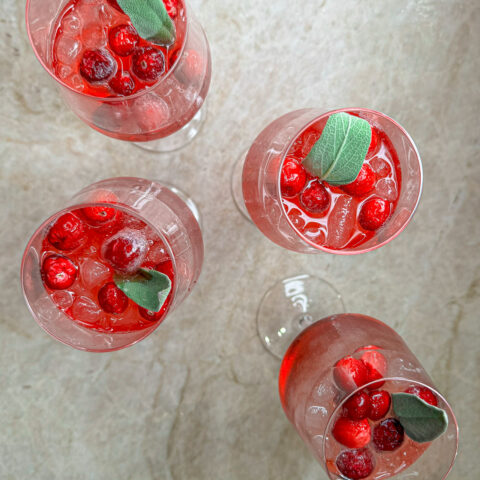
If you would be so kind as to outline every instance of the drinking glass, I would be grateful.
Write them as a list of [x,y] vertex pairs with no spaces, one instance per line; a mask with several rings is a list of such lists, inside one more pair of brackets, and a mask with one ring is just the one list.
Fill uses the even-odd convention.
[[[53,28],[57,18],[69,0],[26,0],[26,22],[29,39],[36,56],[45,69],[57,83],[63,100],[80,119],[99,132],[114,138],[131,142],[147,150],[158,152],[169,152],[181,148],[190,142],[199,132],[206,116],[206,106],[204,102],[209,88],[211,76],[211,61],[209,45],[202,27],[186,2],[184,2],[186,21],[181,24],[176,36],[183,39],[177,58],[169,71],[152,86],[129,96],[102,98],[86,94],[68,85],[57,76],[53,68],[52,47]],[[195,68],[192,68],[192,54],[195,59]],[[105,4],[97,8],[111,8]],[[98,7],[92,4],[92,8]]]
[[[231,178],[231,189],[235,204],[244,217],[253,222],[264,235],[279,246],[300,253],[328,253],[347,255],[366,253],[381,247],[391,241],[404,230],[414,214],[421,196],[423,177],[421,159],[412,139],[402,126],[384,114],[364,108],[348,108],[327,112],[320,109],[307,108],[288,113],[269,124],[257,137],[250,148],[234,165]],[[362,117],[387,135],[397,153],[401,172],[400,190],[395,211],[387,221],[368,241],[350,248],[336,249],[319,245],[297,230],[283,207],[280,182],[283,163],[296,140],[313,125],[322,130],[331,114],[346,112]],[[300,274],[303,292],[310,301],[292,302],[285,285],[292,285],[291,278],[286,278],[277,282],[264,296],[257,315],[258,330],[262,341],[267,349],[276,356],[281,356],[295,336],[314,319],[322,318],[330,311],[344,312],[344,308],[339,295],[332,286],[316,277]],[[285,311],[287,315],[268,315],[272,312]],[[298,286],[298,280],[293,282]]]
[[[347,401],[359,392],[380,389],[390,393],[401,392],[413,387],[426,387],[435,395],[439,407],[446,411],[448,418],[448,426],[445,433],[430,443],[416,443],[405,435],[402,445],[394,451],[377,451],[370,442],[367,446],[374,458],[375,468],[366,479],[371,480],[391,478],[400,479],[418,478],[436,480],[445,479],[452,468],[458,448],[458,428],[455,416],[448,402],[439,392],[421,364],[401,337],[387,325],[373,318],[357,314],[340,314],[327,317],[309,326],[291,344],[283,359],[279,376],[279,394],[284,411],[303,440],[323,467],[330,479],[349,478],[341,475],[336,465],[337,456],[345,449],[333,436],[332,429]],[[381,382],[370,382],[348,393],[339,388],[335,378],[334,367],[339,360],[347,356],[360,357],[363,352],[380,352],[385,357],[387,368]]]
[[140,178],[124,177],[104,180],[88,186],[75,195],[57,212],[40,225],[27,244],[22,260],[21,271],[21,279],[24,296],[31,313],[39,325],[50,335],[65,344],[81,350],[96,352],[104,352],[117,350],[130,346],[151,334],[159,325],[164,318],[141,330],[125,332],[104,332],[82,326],[58,308],[45,288],[40,268],[40,254],[42,243],[52,222],[67,212],[80,208],[97,207],[112,207],[112,203],[95,202],[105,191],[113,193],[117,198],[115,208],[147,224],[162,241],[172,262],[174,280],[172,288],[172,297],[168,313],[170,313],[185,300],[198,280],[203,262],[204,248],[197,209],[192,199],[178,189],[163,185],[159,182]]

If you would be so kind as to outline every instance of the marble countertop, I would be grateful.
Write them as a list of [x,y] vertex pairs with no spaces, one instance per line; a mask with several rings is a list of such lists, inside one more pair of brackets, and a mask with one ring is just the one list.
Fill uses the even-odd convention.
[[[209,97],[209,116],[200,137],[179,153],[157,156],[92,131],[63,106],[55,86],[33,55],[26,36],[23,0],[3,0],[0,4],[0,224],[1,295],[0,300],[0,478],[7,480],[101,479],[142,480],[233,479],[311,480],[327,479],[282,412],[277,393],[278,361],[264,350],[256,334],[255,313],[263,291],[280,278],[304,272],[318,275],[330,282],[343,294],[347,309],[379,318],[399,330],[458,414],[461,433],[459,457],[450,479],[461,480],[479,471],[480,387],[478,314],[480,307],[479,196],[480,168],[478,143],[480,11],[479,0],[320,0],[313,2],[294,0],[191,0],[211,42],[214,72]],[[37,327],[24,304],[18,278],[23,247],[36,226],[69,196],[87,184],[103,178],[128,175],[160,179],[178,185],[191,194],[202,210],[206,257],[200,283],[185,303],[150,337],[134,347],[111,354],[87,354],[58,344]],[[324,107],[363,106],[383,111],[398,120],[412,134],[422,155],[425,175],[424,194],[416,216],[404,233],[379,251],[352,258],[324,254],[313,256],[290,253],[272,244],[238,214],[230,195],[229,178],[232,164],[267,122],[290,110],[312,106]]]

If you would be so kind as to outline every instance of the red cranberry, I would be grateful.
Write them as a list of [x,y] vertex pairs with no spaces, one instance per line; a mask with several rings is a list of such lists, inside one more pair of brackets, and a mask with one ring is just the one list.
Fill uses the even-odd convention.
[[107,51],[101,50],[86,50],[84,53],[80,63],[80,73],[86,80],[92,83],[103,81],[108,79],[114,74],[115,68],[115,62],[112,56]]
[[[387,370],[387,363],[384,355],[377,350],[370,350],[362,353],[361,359],[366,366],[368,371],[368,382],[384,378],[386,374]],[[384,383],[384,381],[379,381],[369,386],[369,388],[376,389],[380,388]]]
[[317,180],[315,180],[301,193],[300,198],[300,202],[307,211],[318,214],[322,213],[328,209],[331,201],[330,196],[326,189],[324,185]]
[[342,186],[342,189],[347,193],[353,196],[361,196],[369,192],[373,189],[375,185],[376,177],[374,172],[369,165],[365,163],[362,167],[356,179],[352,183]]
[[166,10],[168,14],[172,19],[176,17],[178,12],[178,0],[163,0]]
[[121,314],[127,309],[129,300],[125,293],[116,286],[114,282],[109,282],[102,287],[98,293],[98,299],[100,307],[106,312],[112,314]]
[[116,213],[116,209],[111,207],[99,206],[94,207],[86,207],[82,209],[82,213],[88,222],[89,221],[92,225],[98,225],[110,221],[115,217]]
[[147,248],[147,244],[145,239],[142,235],[135,231],[127,229],[120,232],[113,237],[104,245],[102,253],[104,258],[112,265],[115,270],[125,273],[132,273],[138,269],[145,257]]
[[348,448],[360,448],[365,446],[370,442],[371,436],[371,430],[370,425],[367,419],[359,420],[353,420],[343,417],[337,419],[331,433],[337,441]]
[[347,417],[354,420],[361,420],[367,417],[370,409],[370,396],[365,392],[358,392],[347,400],[344,405],[344,412]]
[[136,76],[142,80],[148,82],[156,81],[165,71],[165,59],[164,54],[160,50],[150,47],[140,48],[136,50],[133,56],[133,64],[132,69]]
[[70,251],[75,249],[82,245],[86,239],[86,226],[79,218],[70,213],[66,213],[57,219],[48,232],[48,241],[57,249],[65,251]]
[[389,393],[385,391],[375,391],[370,393],[370,406],[368,414],[368,418],[375,421],[383,418],[388,412],[390,408],[391,402],[391,398]]
[[367,152],[367,157],[370,157],[375,151],[377,147],[378,141],[378,137],[375,128],[372,127],[371,142],[369,146],[369,148]]
[[373,441],[378,451],[393,451],[400,447],[404,439],[404,429],[398,420],[394,418],[388,418],[375,427],[373,433]]
[[115,93],[125,96],[131,95],[135,89],[135,82],[131,76],[131,75],[125,72],[119,72],[109,81],[109,85]]
[[122,56],[127,56],[131,54],[134,50],[139,40],[139,36],[135,28],[131,25],[126,24],[122,24],[110,29],[109,34],[109,43],[110,47],[117,55]]
[[62,290],[70,287],[74,282],[77,276],[77,267],[71,260],[65,257],[57,255],[53,255],[46,258],[43,263],[42,270],[42,277],[46,285],[50,288],[56,290]]
[[306,180],[306,172],[304,168],[295,158],[287,157],[284,161],[282,168],[280,182],[282,195],[288,197],[292,197],[298,194],[304,187]]
[[366,366],[361,360],[348,356],[338,361],[334,368],[334,379],[339,388],[349,394],[366,383],[368,378],[368,372]]
[[380,228],[387,220],[390,214],[390,203],[378,197],[374,197],[366,201],[362,206],[358,219],[361,226],[366,230],[374,231]]
[[352,480],[360,480],[368,477],[373,472],[374,466],[374,462],[373,457],[369,450],[365,448],[357,450],[346,450],[340,453],[336,460],[337,467],[342,475]]
[[429,404],[433,406],[437,406],[438,402],[437,398],[431,390],[426,387],[417,385],[407,389],[405,392],[406,393],[415,395]]

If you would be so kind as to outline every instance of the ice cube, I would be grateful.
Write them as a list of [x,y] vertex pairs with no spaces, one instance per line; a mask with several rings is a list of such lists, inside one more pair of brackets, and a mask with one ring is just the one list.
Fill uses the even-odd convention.
[[71,82],[73,86],[75,89],[80,91],[84,90],[85,86],[85,84],[82,78],[79,74],[78,74],[71,76]]
[[97,49],[101,48],[105,46],[107,42],[107,37],[105,29],[101,24],[97,23],[93,23],[88,25],[83,29],[82,33],[82,37],[84,40],[84,47],[91,49]]
[[325,231],[325,227],[319,224],[309,223],[303,231],[303,233],[307,239],[314,242],[319,245],[324,245],[326,238]]
[[301,211],[295,208],[288,213],[288,216],[293,225],[296,229],[301,231],[304,227],[306,222]]
[[72,305],[74,300],[74,293],[67,290],[58,290],[60,291],[56,291],[51,295],[52,299],[58,307],[65,310],[66,309]]
[[378,181],[376,185],[376,194],[388,201],[392,202],[396,200],[398,196],[398,192],[396,184],[394,180],[390,178],[383,178]]
[[64,65],[69,66],[73,65],[77,58],[81,50],[81,46],[80,42],[73,37],[68,35],[64,35],[60,37],[56,45],[56,54],[58,61]]
[[157,130],[161,128],[167,124],[170,115],[167,103],[161,98],[154,94],[145,94],[137,99],[134,104],[134,114],[138,125],[142,132],[147,132]]
[[72,68],[69,66],[65,66],[67,65],[60,64],[58,68],[57,69],[57,74],[60,79],[65,80],[72,74]]
[[170,259],[170,257],[167,251],[163,242],[159,241],[158,242],[154,242],[149,251],[147,258],[147,260],[157,264],[164,262]]
[[144,261],[147,254],[149,245],[144,232],[129,228],[125,228],[120,231],[108,239],[102,246],[102,256],[117,270],[124,273],[135,273]]
[[337,198],[334,206],[329,216],[328,220],[327,247],[338,249],[346,245],[352,236],[355,224],[355,209],[353,203],[353,198],[348,195],[342,195]]
[[90,323],[94,324],[102,321],[103,318],[102,311],[98,304],[91,299],[84,296],[79,296],[74,302],[72,308],[72,314],[74,319],[83,322]]
[[62,24],[63,32],[68,34],[72,34],[74,35],[79,33],[81,28],[81,20],[73,11],[71,14],[63,18]]
[[391,173],[392,170],[390,165],[386,160],[378,156],[373,158],[370,162],[371,167],[379,178],[383,178],[387,176]]
[[110,268],[106,265],[102,263],[96,261],[92,259],[87,259],[80,263],[80,278],[86,288],[90,290],[95,287],[105,283],[109,280],[111,273]]

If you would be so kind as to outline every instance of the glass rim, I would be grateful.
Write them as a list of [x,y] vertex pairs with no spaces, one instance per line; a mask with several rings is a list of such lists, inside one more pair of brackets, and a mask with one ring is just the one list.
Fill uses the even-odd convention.
[[[361,107],[351,107],[332,110],[324,113],[316,117],[305,125],[298,131],[281,156],[281,161],[277,181],[277,195],[280,200],[282,213],[284,217],[297,236],[299,236],[303,241],[316,250],[338,255],[354,255],[366,253],[373,251],[387,244],[397,237],[407,227],[414,215],[418,207],[421,197],[423,189],[423,168],[421,158],[415,143],[407,131],[396,121],[387,115],[375,110]],[[374,114],[383,118],[390,122],[402,132],[409,142],[415,153],[416,158],[418,162],[420,173],[420,180],[419,191],[413,208],[408,217],[397,231],[382,242],[367,248],[355,250],[340,250],[318,245],[301,233],[295,227],[286,212],[282,201],[281,190],[281,172],[288,153],[298,137],[301,133],[320,120],[336,113],[347,112],[352,112],[359,113],[369,113]]]
[[[25,277],[26,271],[25,262],[34,241],[41,232],[55,219],[66,213],[70,213],[74,210],[83,208],[103,206],[110,208],[116,208],[128,214],[132,214],[137,218],[143,221],[159,235],[167,249],[173,266],[174,278],[177,274],[177,269],[176,260],[169,244],[162,233],[148,221],[147,221],[132,208],[127,205],[116,204],[112,207],[110,203],[99,202],[87,203],[89,202],[70,205],[62,209],[51,215],[37,227],[29,239],[22,255],[20,271],[20,280],[23,297],[32,316],[39,327],[45,332],[59,342],[72,348],[93,353],[106,353],[121,350],[130,347],[144,339],[155,331],[164,321],[170,313],[170,307],[174,300],[177,294],[178,282],[173,282],[174,286],[170,305],[161,320],[139,331],[145,333],[131,343],[119,347],[94,350],[77,345],[73,345],[53,333],[45,328],[40,321],[29,300],[25,287]],[[92,331],[98,334],[116,336],[124,335],[132,332],[102,332],[85,327],[77,323],[77,326],[86,332]],[[62,314],[70,321],[75,321],[68,317],[62,310]],[[45,292],[50,296],[44,287]]]
[[154,84],[144,89],[130,95],[118,97],[100,97],[82,92],[67,84],[53,73],[52,71],[40,57],[38,51],[35,46],[32,37],[29,19],[29,7],[33,0],[27,0],[25,8],[25,20],[27,33],[30,44],[37,59],[48,74],[59,84],[74,93],[79,95],[83,98],[88,98],[103,103],[116,103],[138,98],[144,95],[151,93],[174,73],[185,50],[188,35],[189,35],[190,26],[189,15],[189,8],[187,5],[187,0],[182,0],[185,11],[185,22],[186,26],[184,39],[178,55],[174,63],[167,73],[163,76]]
[[[441,478],[441,480],[445,480],[452,470],[458,454],[459,438],[459,429],[457,420],[454,412],[450,404],[440,392],[436,388],[417,380],[409,379],[405,377],[395,376],[384,377],[380,380],[386,382],[390,381],[405,382],[427,388],[433,392],[445,404],[447,411],[447,416],[450,412],[449,418],[453,419],[453,423],[455,428],[455,450],[448,468]],[[357,393],[369,388],[369,386],[377,384],[379,380],[377,379],[363,385],[344,397],[331,414],[323,433],[322,448],[322,455],[324,466],[326,463],[326,450],[327,440],[326,438],[331,428],[333,421],[337,419],[338,414],[349,399]],[[325,469],[327,474],[330,479],[334,479],[329,470]],[[435,440],[427,447],[430,448]],[[409,468],[417,462],[415,462],[408,467]]]

